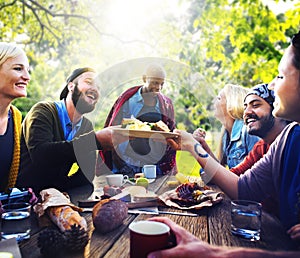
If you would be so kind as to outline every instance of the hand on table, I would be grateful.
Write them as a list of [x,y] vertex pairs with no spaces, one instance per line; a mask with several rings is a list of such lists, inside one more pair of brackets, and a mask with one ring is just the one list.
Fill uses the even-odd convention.
[[212,257],[212,254],[216,255],[215,248],[204,242],[199,240],[198,238],[174,222],[168,218],[164,217],[154,217],[149,219],[149,220],[161,222],[166,224],[170,227],[171,231],[175,236],[177,245],[174,247],[169,249],[153,252],[148,255],[148,258],[156,258],[163,257],[168,258],[183,257],[187,258],[192,257],[200,257],[204,255],[206,257]]
[[287,233],[290,235],[291,239],[292,239],[299,242],[300,244],[300,224],[297,224],[295,225],[288,230]]

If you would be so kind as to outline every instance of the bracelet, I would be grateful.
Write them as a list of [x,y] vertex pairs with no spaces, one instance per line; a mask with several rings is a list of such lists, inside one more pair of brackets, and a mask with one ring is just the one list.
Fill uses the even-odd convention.
[[194,149],[197,154],[202,158],[208,158],[209,156],[209,154],[208,153],[202,154],[197,150],[198,146],[201,147],[202,147],[200,143],[196,143],[194,146]]

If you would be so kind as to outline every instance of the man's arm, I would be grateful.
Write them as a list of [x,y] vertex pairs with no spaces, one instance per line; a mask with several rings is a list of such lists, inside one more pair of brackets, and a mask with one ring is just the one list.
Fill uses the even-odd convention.
[[201,145],[191,134],[184,131],[178,130],[173,131],[181,136],[175,141],[169,138],[167,141],[174,149],[181,150],[189,151],[195,158],[201,166],[204,169],[208,179],[217,184],[230,198],[234,199],[238,198],[238,181],[239,177],[233,173],[230,172],[225,168],[221,165],[204,150]]
[[153,252],[148,255],[148,258],[157,257],[173,258],[178,257],[192,258],[196,257],[217,258],[241,258],[239,257],[248,258],[274,258],[279,257],[294,258],[299,257],[300,253],[299,251],[289,252],[284,251],[280,252],[274,252],[260,249],[239,247],[224,247],[214,246],[202,241],[192,234],[168,218],[164,217],[154,217],[149,219],[149,220],[161,222],[166,224],[170,227],[171,231],[175,236],[176,242],[176,246],[168,249]]
[[65,164],[67,161],[72,162],[76,162],[76,155],[74,152],[74,146],[80,146],[82,151],[87,153],[96,150],[95,134],[93,131],[92,125],[87,125],[86,133],[74,138],[72,141],[65,141],[59,119],[50,103],[37,103],[28,114],[25,119],[22,126],[24,141],[29,152],[32,161],[38,165],[56,166],[61,164]]

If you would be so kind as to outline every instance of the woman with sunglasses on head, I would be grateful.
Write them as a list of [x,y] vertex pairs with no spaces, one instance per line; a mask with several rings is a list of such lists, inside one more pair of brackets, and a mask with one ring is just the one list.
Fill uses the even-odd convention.
[[0,42],[0,123],[0,179],[0,191],[4,191],[12,187],[15,185],[19,169],[20,159],[20,145],[21,123],[22,119],[21,112],[16,107],[11,104],[14,99],[27,96],[26,88],[30,80],[29,69],[29,61],[24,51],[18,46],[12,43]]

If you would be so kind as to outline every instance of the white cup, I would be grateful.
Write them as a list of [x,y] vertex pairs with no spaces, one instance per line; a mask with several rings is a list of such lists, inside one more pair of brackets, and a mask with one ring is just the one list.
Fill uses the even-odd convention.
[[118,174],[115,174],[111,175],[107,175],[106,178],[107,183],[111,186],[115,186],[120,187],[124,185],[127,181],[130,178],[126,175]]
[[142,171],[144,174],[146,178],[151,179],[155,179],[156,177],[156,165],[144,165],[142,169]]

